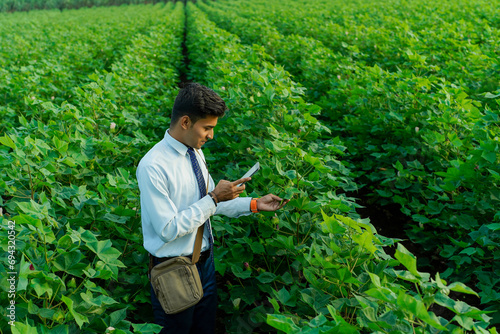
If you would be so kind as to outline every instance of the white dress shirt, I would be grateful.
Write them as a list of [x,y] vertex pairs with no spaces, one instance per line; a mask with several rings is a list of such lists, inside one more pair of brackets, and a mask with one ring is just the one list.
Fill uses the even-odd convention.
[[[200,192],[187,149],[187,146],[170,136],[167,130],[163,139],[154,146],[141,160],[136,171],[140,194],[143,241],[144,248],[151,254],[157,257],[166,257],[192,255],[193,251],[197,229],[211,216],[215,214],[221,214],[231,217],[237,217],[250,214],[250,197],[239,197],[233,200],[221,202],[216,207],[211,197],[207,195],[200,199]],[[205,180],[209,179],[209,192],[215,188],[214,182],[208,171],[202,151],[195,149],[198,162]],[[209,249],[209,230],[205,228],[203,238],[202,251]]]

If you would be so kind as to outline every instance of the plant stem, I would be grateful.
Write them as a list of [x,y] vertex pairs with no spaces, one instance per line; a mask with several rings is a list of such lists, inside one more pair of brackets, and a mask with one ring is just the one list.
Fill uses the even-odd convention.
[[31,198],[33,201],[34,199],[34,192],[32,178],[30,167],[28,162],[27,167],[28,165],[28,170],[30,181]]
[[297,216],[296,227],[296,235],[297,241],[297,245],[298,247],[300,243],[299,238],[300,237],[299,234],[299,229],[300,215]]

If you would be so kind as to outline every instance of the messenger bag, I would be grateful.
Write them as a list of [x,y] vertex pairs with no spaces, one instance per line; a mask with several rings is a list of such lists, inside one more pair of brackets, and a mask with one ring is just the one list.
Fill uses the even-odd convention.
[[153,267],[151,271],[150,278],[153,289],[162,307],[167,314],[176,314],[198,303],[203,296],[203,290],[202,285],[196,265],[198,261],[200,254],[204,224],[198,228],[192,258],[181,256],[162,262]]

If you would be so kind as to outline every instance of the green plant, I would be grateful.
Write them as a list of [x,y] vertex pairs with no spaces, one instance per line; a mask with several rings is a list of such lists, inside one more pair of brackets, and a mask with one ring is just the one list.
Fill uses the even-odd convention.
[[[147,33],[134,36],[123,57],[112,64],[112,72],[102,71],[89,76],[89,82],[74,88],[73,104],[66,102],[59,104],[36,98],[28,103],[32,112],[23,113],[16,109],[18,119],[0,139],[1,174],[2,240],[2,256],[9,254],[8,221],[15,221],[15,260],[19,262],[15,267],[17,287],[15,300],[2,293],[2,313],[6,314],[6,307],[13,299],[16,304],[16,323],[11,328],[3,317],[0,328],[18,333],[92,332],[135,333],[151,333],[159,331],[159,326],[147,323],[152,321],[152,316],[139,305],[149,303],[149,285],[144,264],[147,255],[142,247],[142,236],[140,229],[138,190],[134,174],[135,166],[144,153],[164,131],[162,122],[169,119],[161,116],[160,111],[174,99],[182,55],[181,46],[184,22],[184,8],[180,2],[175,6],[148,7],[153,18],[157,15],[157,10],[168,15],[149,28]],[[13,270],[1,264],[0,268],[3,290],[8,292],[10,287],[3,278]]]
[[[425,296],[405,280],[406,274],[395,270],[393,266],[410,261],[404,258],[400,261],[392,259],[384,252],[383,247],[393,245],[395,241],[376,234],[368,220],[360,218],[354,211],[358,204],[341,193],[356,189],[349,170],[337,157],[343,154],[344,146],[338,138],[327,139],[329,131],[318,119],[321,109],[314,105],[303,102],[304,89],[290,79],[289,74],[267,61],[271,59],[260,46],[241,46],[238,37],[216,27],[193,5],[188,5],[187,45],[190,59],[190,76],[195,80],[200,80],[214,88],[226,101],[230,108],[229,115],[218,123],[223,130],[216,134],[215,141],[207,144],[206,156],[212,170],[221,170],[220,178],[234,179],[256,160],[264,167],[248,186],[250,196],[273,192],[293,198],[286,209],[274,216],[265,214],[237,219],[214,219],[213,225],[216,232],[216,269],[227,283],[220,293],[223,302],[220,306],[232,319],[226,323],[230,332],[270,332],[269,325],[287,331],[294,331],[291,324],[280,326],[279,322],[290,322],[282,316],[302,317],[316,327],[322,327],[328,321],[336,321],[339,333],[387,326],[376,318],[366,318],[362,304],[358,300],[369,287],[370,272],[378,268],[383,282],[391,282],[400,298],[413,301],[420,306],[410,310],[401,302],[393,306],[394,320],[402,328],[414,328],[419,332],[433,331],[435,327],[460,330],[462,324],[456,319],[437,318],[427,311],[423,312],[418,301]],[[488,326],[489,317],[481,310],[474,309],[474,314],[466,315],[467,327],[479,333]],[[429,273],[415,278],[416,286],[434,285],[424,292],[433,296],[442,291],[429,281]],[[470,293],[475,292],[457,282],[452,288]],[[326,219],[332,227],[324,232],[321,222]],[[322,215],[321,209],[336,218],[331,220]],[[413,256],[401,248],[400,253],[409,257]],[[373,301],[382,308],[384,301]],[[331,221],[341,221],[336,228]],[[436,303],[429,301],[425,308]]]

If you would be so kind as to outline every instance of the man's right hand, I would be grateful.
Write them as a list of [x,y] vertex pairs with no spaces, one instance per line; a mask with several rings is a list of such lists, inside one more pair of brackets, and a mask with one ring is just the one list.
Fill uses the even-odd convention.
[[251,180],[251,178],[243,178],[232,182],[225,180],[220,180],[214,190],[212,191],[216,196],[218,201],[221,202],[231,200],[236,198],[246,189],[244,184],[239,187],[237,185],[247,182]]

